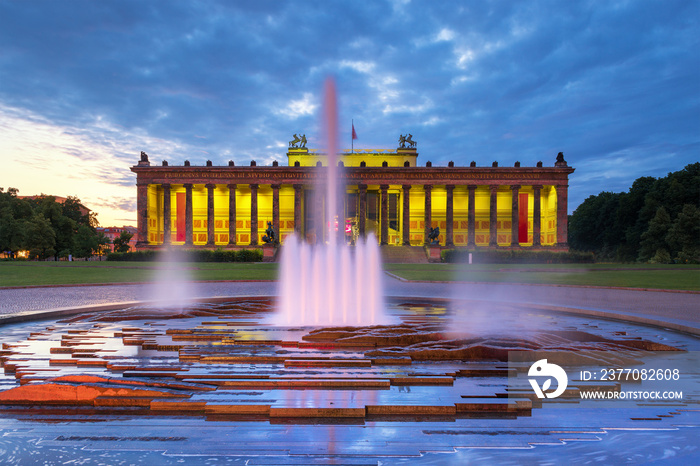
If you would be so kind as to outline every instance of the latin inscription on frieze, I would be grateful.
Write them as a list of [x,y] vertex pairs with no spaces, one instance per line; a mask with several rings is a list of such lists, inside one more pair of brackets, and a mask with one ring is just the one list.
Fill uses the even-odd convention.
[[[408,180],[440,180],[449,179],[472,180],[538,180],[543,178],[542,173],[480,173],[476,172],[446,173],[417,173],[413,172],[363,173],[341,172],[341,178],[346,179],[380,180],[397,178]],[[310,172],[298,173],[286,173],[282,172],[266,173],[262,171],[244,172],[168,172],[160,174],[163,179],[187,179],[198,178],[203,179],[220,178],[243,179],[272,180],[307,180],[319,178],[320,173]]]

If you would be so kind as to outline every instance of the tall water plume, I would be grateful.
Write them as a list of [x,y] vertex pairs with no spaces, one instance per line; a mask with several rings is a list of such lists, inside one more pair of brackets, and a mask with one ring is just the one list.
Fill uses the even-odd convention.
[[343,210],[339,201],[345,193],[337,160],[338,147],[337,142],[337,105],[335,85],[333,79],[327,79],[324,90],[323,123],[326,139],[327,167],[323,169],[327,176],[319,178],[316,188],[316,197],[325,192],[325,218],[319,208],[316,212],[316,244],[309,244],[293,235],[285,239],[281,259],[280,272],[279,311],[275,318],[278,325],[366,325],[388,323],[384,313],[381,264],[378,242],[372,234],[365,240],[360,238],[352,248],[345,245],[345,219]]

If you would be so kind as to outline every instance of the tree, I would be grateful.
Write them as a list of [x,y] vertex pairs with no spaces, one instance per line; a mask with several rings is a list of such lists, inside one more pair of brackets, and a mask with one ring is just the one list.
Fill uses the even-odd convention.
[[691,204],[685,204],[670,228],[666,236],[666,241],[670,247],[674,258],[677,262],[688,263],[695,263],[700,262],[700,209]]
[[619,205],[620,195],[608,192],[603,192],[596,196],[590,196],[579,206],[571,217],[571,221],[569,225],[569,241],[572,248],[584,251],[593,251],[606,256],[614,255],[614,250],[620,240],[620,233],[616,233],[612,227],[615,225],[616,215]]
[[658,208],[654,217],[649,223],[647,230],[641,236],[640,250],[638,260],[646,262],[656,256],[659,251],[666,251],[666,254],[659,255],[659,257],[666,257],[669,253],[669,247],[666,241],[666,236],[671,226],[671,218],[663,206]]
[[96,235],[97,248],[96,252],[100,257],[100,261],[102,256],[103,255],[110,250],[108,246],[111,242],[107,236],[102,232],[97,232]]
[[74,239],[75,243],[73,249],[75,256],[81,258],[87,258],[92,256],[98,249],[98,239],[96,234],[88,225],[80,225]]
[[620,200],[619,209],[617,215],[617,221],[619,225],[619,229],[624,236],[617,251],[617,259],[621,261],[633,261],[637,259],[641,236],[648,226],[649,219],[644,220],[640,219],[640,211],[644,207],[646,196],[656,181],[653,177],[642,177],[635,180],[628,193],[622,193]]
[[30,219],[26,221],[25,229],[26,233],[25,241],[23,245],[24,249],[29,249],[30,253],[30,257],[34,258],[45,259],[55,254],[56,236],[49,220],[43,216],[43,214],[37,213]]
[[113,242],[114,247],[114,251],[119,253],[128,252],[130,249],[129,242],[133,236],[133,234],[126,231],[122,231],[119,237],[115,238]]
[[[673,172],[662,178],[643,177],[636,180],[627,193],[618,193],[602,192],[586,199],[573,213],[569,222],[569,242],[572,248],[594,252],[598,258],[626,261],[643,260],[666,261],[670,259],[679,259],[684,244],[689,244],[687,240],[679,239],[672,241],[677,235],[666,238],[663,233],[664,227],[669,234],[671,228],[682,214],[685,205],[691,205],[700,210],[700,163],[693,163],[677,172]],[[678,234],[690,228],[689,213],[684,213],[684,227],[679,226]],[[684,260],[690,261],[694,251],[693,246],[689,246],[683,254]],[[658,211],[663,207],[668,218],[657,217]]]

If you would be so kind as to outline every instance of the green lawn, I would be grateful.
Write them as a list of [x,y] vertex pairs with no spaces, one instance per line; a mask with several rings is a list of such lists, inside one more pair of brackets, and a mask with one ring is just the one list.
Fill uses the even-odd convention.
[[[385,270],[408,280],[460,281],[477,282],[612,286],[640,288],[675,289],[700,291],[700,265],[604,264],[588,264],[516,265],[500,264],[492,265],[422,264],[385,264]],[[161,271],[157,263],[149,262],[0,262],[0,286],[13,286],[142,282],[153,281]],[[277,276],[277,264],[269,263],[182,263],[177,266],[188,271],[192,280],[275,280]]]
[[[154,281],[161,271],[157,263],[149,262],[64,262],[57,263],[45,262],[0,262],[0,286],[12,286],[76,284],[119,283]],[[275,280],[277,273],[277,264],[259,263],[182,263],[176,265],[189,273],[192,280]]]
[[463,281],[472,282],[518,283],[578,285],[687,290],[700,291],[700,266],[696,265],[619,264],[541,264],[522,265],[500,264],[477,265],[437,264],[420,265],[410,264],[386,264],[385,269],[391,273],[409,280]]

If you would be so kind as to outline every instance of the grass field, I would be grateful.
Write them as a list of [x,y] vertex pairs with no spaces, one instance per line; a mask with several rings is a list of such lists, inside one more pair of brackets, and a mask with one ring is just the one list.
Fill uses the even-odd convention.
[[[429,264],[385,264],[385,270],[400,277],[410,280],[452,281],[607,286],[700,291],[700,265],[607,264],[583,264],[523,265],[492,264],[486,265]],[[76,284],[124,283],[153,281],[159,272],[159,264],[150,262],[0,262],[0,286],[18,286]],[[187,270],[192,280],[275,280],[277,276],[277,264],[269,263],[183,263],[178,266]]]
[[554,264],[548,265],[540,264],[522,265],[500,264],[477,265],[437,264],[386,264],[385,269],[389,272],[409,280],[425,280],[448,281],[515,283],[628,287],[637,288],[687,290],[700,291],[700,266],[696,265],[621,264]]
[[[124,283],[153,281],[159,273],[160,266],[153,262],[62,262],[58,263],[44,262],[0,262],[0,286],[18,286],[74,284]],[[192,280],[275,280],[277,275],[277,265],[269,263],[182,263],[177,266],[187,271]]]

